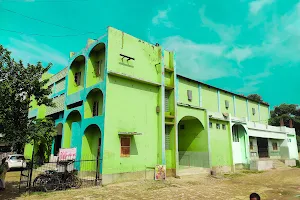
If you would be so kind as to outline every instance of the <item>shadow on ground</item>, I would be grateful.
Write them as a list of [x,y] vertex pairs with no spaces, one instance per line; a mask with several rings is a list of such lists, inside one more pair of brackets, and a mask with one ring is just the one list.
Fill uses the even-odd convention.
[[20,170],[18,169],[14,170],[12,170],[8,172],[7,172],[5,180],[6,188],[5,190],[0,191],[0,198],[1,200],[11,199],[16,199],[16,198],[21,196],[24,192],[25,194],[25,188],[20,188],[22,189],[21,191],[19,190],[20,176]]

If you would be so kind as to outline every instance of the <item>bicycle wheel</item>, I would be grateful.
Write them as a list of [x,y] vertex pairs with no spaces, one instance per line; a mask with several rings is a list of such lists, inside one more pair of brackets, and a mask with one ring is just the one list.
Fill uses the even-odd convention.
[[66,183],[67,187],[71,188],[76,189],[80,188],[82,184],[82,180],[76,176],[75,175],[71,175],[66,179]]
[[54,191],[58,189],[60,185],[60,179],[56,176],[48,176],[47,180],[46,181],[44,186],[46,191]]
[[43,185],[44,181],[44,174],[41,174],[39,175],[35,178],[33,182],[33,186],[34,190],[39,191],[45,190],[44,189],[43,187],[44,183]]

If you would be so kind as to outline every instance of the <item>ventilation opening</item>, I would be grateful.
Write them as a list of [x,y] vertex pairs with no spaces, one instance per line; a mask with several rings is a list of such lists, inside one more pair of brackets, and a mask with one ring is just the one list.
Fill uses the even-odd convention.
[[77,102],[73,104],[68,105],[67,108],[70,109],[81,106],[83,102],[84,101],[80,101],[78,102]]
[[166,127],[165,125],[165,148],[166,150],[170,150],[171,149],[170,146],[170,139],[171,127],[167,125]]
[[165,91],[165,112],[170,112],[170,108],[169,101],[170,91],[166,90]]

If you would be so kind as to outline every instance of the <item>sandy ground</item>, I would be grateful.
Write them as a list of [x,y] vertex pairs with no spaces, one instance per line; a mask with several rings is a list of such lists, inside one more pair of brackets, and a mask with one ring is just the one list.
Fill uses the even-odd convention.
[[278,169],[260,173],[256,173],[248,171],[244,171],[234,174],[220,176],[216,178],[208,176],[185,176],[178,179],[173,178],[169,178],[165,181],[161,181],[143,180],[109,185],[104,187],[96,187],[73,190],[44,193],[34,193],[30,195],[18,192],[17,186],[19,179],[19,172],[9,172],[7,175],[7,190],[0,192],[0,199],[31,199],[35,200],[42,199],[87,199],[85,200],[94,199],[207,199],[211,200],[216,199],[227,199],[238,200],[249,199],[249,194],[253,192],[259,193],[264,200],[267,199],[273,200],[286,199],[290,200],[295,199],[300,199],[300,168],[288,168],[286,169]]

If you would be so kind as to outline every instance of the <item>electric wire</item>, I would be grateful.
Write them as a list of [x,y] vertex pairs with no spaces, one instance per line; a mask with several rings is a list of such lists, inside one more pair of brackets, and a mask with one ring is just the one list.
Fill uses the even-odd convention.
[[[41,22],[42,23],[43,23],[55,26],[62,28],[64,28],[70,30],[80,31],[81,33],[81,30],[73,28],[68,27],[63,25],[56,24],[51,22],[49,22],[39,19],[26,15],[23,14],[10,9],[5,8],[1,6],[0,5],[0,9],[4,10],[8,12],[16,14],[29,19]],[[86,33],[84,34],[100,34],[95,32],[90,31],[85,31]]]

